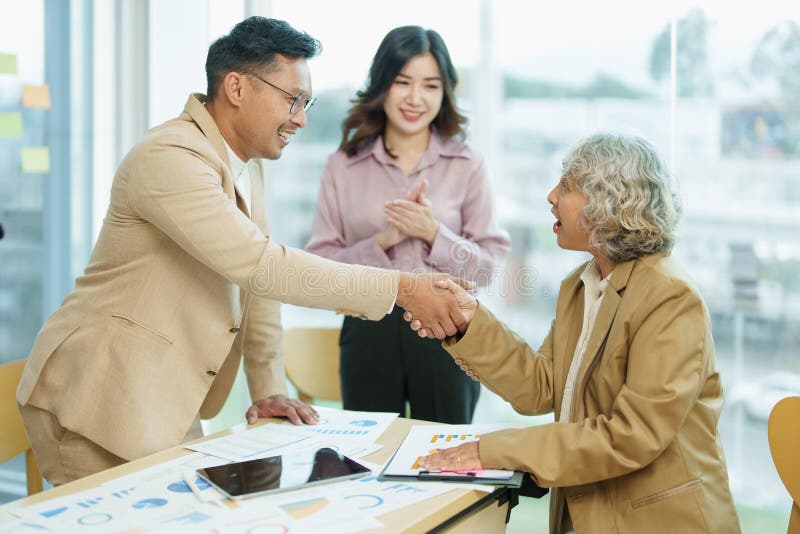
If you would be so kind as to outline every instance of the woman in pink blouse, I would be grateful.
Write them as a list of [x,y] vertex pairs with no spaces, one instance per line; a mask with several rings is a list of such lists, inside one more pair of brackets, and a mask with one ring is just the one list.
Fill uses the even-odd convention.
[[[309,251],[337,261],[419,272],[440,271],[486,286],[498,262],[510,249],[509,237],[496,224],[486,165],[482,157],[463,143],[465,118],[456,109],[454,91],[458,78],[445,44],[437,32],[407,25],[390,31],[381,42],[371,66],[366,89],[359,92],[345,121],[339,150],[329,157],[323,173]],[[410,417],[453,424],[470,423],[481,388],[461,371],[436,340],[420,338],[403,321],[402,310],[396,309],[380,323],[345,317],[340,340],[342,393],[344,409],[395,412],[404,417],[406,401],[410,403]]]

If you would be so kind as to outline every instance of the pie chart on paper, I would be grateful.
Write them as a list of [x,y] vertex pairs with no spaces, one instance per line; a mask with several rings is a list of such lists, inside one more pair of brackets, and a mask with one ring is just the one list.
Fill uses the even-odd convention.
[[377,425],[377,421],[373,420],[365,419],[361,420],[355,420],[350,422],[349,424],[354,426],[363,427],[368,427]]
[[157,508],[163,506],[167,504],[167,500],[160,498],[153,498],[141,500],[133,504],[132,507],[136,509],[146,509]]
[[307,500],[284,504],[279,506],[281,508],[294,518],[298,519],[310,516],[316,513],[331,503],[327,498],[315,498]]

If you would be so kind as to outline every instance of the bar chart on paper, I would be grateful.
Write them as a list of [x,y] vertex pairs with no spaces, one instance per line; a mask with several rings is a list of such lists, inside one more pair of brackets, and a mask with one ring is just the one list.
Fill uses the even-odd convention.
[[434,443],[434,444],[438,442],[443,443],[456,442],[457,445],[459,441],[464,443],[469,442],[476,441],[480,439],[480,434],[433,434],[431,438],[430,443]]
[[364,430],[358,430],[335,428],[324,428],[316,429],[312,428],[307,430],[309,430],[316,433],[328,435],[359,436],[366,436],[370,431]]
[[[319,421],[315,425],[311,425],[299,427],[307,432],[328,437],[349,437],[369,440],[374,442],[399,415],[395,413],[373,412],[366,412],[335,409],[321,406],[314,406],[320,417]],[[283,425],[292,425],[289,421]]]
[[[395,476],[409,476],[416,477],[420,472],[420,460],[427,455],[433,454],[439,450],[454,447],[479,440],[482,434],[498,430],[521,426],[516,424],[485,424],[481,425],[427,425],[413,426],[398,450],[384,471],[382,475]],[[485,469],[474,472],[475,478],[496,479],[509,479],[515,472],[506,470]]]

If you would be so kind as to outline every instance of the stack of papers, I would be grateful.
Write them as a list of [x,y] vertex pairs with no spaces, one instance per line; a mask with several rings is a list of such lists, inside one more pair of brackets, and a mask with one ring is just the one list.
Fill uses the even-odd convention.
[[195,444],[187,445],[187,448],[231,461],[241,461],[257,459],[310,449],[329,447],[348,457],[357,458],[373,453],[383,447],[375,442],[398,415],[391,413],[347,411],[315,406],[321,420],[315,425],[296,426],[288,421],[282,424],[267,424],[254,429]]
[[[290,424],[270,424],[190,446],[198,452],[115,479],[92,489],[39,503],[16,511],[17,520],[2,525],[3,532],[15,533],[36,532],[134,532],[138,533],[188,531],[201,532],[356,532],[383,526],[377,517],[391,511],[423,501],[453,489],[453,485],[433,482],[382,482],[375,475],[289,492],[237,500],[226,499],[194,472],[199,468],[299,451],[305,448],[334,447],[345,455],[357,458],[381,448],[375,441],[393,421],[397,414],[345,411],[315,406],[321,417],[319,425],[297,427]],[[361,461],[376,474],[384,467]],[[470,486],[490,492],[494,488]]]

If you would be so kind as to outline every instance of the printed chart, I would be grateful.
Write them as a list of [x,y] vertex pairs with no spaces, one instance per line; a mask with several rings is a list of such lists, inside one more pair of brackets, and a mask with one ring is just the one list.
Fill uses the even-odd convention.
[[[320,416],[320,421],[315,425],[307,425],[296,428],[307,432],[330,437],[356,437],[374,442],[398,416],[396,413],[348,411],[319,406],[314,406]],[[289,421],[283,425],[292,425]]]
[[[479,441],[481,435],[496,430],[507,428],[516,428],[518,425],[449,425],[443,426],[423,425],[413,426],[407,436],[383,473],[383,475],[416,477],[420,472],[419,464],[422,458],[439,450],[458,446],[470,442]],[[511,479],[515,471],[491,469],[484,469],[469,473],[477,479]]]

